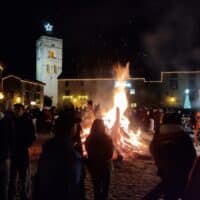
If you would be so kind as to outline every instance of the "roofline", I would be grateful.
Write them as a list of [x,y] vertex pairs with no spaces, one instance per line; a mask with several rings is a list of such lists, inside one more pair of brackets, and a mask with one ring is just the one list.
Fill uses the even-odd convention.
[[[57,79],[61,81],[67,81],[65,80],[72,81],[78,81],[76,80],[83,81],[90,81],[103,80],[107,81],[108,80],[113,81],[111,80],[115,81],[117,79],[113,78],[73,78],[75,79],[71,78],[60,78],[62,79]],[[136,78],[130,78],[127,80],[140,80],[144,81],[144,78],[140,78],[134,77]]]
[[35,81],[32,81],[23,79],[18,76],[11,74],[12,75],[8,75],[2,78],[2,80],[9,79],[7,78],[13,77],[17,79],[22,82],[25,82],[30,83],[36,85],[43,85],[41,86],[47,85],[45,83],[38,81],[39,82]]
[[63,39],[61,38],[56,37],[48,35],[41,35],[41,37],[40,35],[36,41],[36,45],[39,41],[40,43],[40,39],[41,41],[44,37],[44,40],[46,38],[50,40],[59,41],[63,42]]
[[[129,80],[138,80],[142,81],[146,83],[161,83],[163,82],[164,74],[200,74],[200,71],[199,70],[195,71],[196,70],[192,70],[188,71],[164,71],[160,73],[160,80],[149,80],[149,81],[144,78],[145,77],[131,77],[127,79]],[[113,80],[113,81],[117,79],[114,78],[61,78],[57,80],[62,81],[92,81],[105,80],[105,81],[109,80]]]

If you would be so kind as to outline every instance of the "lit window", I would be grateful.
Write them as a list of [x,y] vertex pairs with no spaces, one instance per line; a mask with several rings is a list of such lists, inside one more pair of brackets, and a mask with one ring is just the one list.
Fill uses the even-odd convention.
[[130,89],[130,94],[135,95],[135,89]]
[[137,106],[137,104],[135,103],[131,103],[131,108],[136,108]]
[[58,72],[58,67],[55,63],[54,68],[54,73],[57,74]]
[[51,65],[47,64],[47,73],[50,73],[50,66]]
[[48,58],[55,58],[55,52],[53,51],[48,51]]

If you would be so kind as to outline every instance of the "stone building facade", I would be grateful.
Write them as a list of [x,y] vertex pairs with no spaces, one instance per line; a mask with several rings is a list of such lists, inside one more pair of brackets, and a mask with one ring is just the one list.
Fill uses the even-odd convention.
[[[130,106],[153,106],[175,107],[184,108],[185,97],[186,97],[185,91],[189,89],[189,99],[190,99],[192,108],[200,108],[200,71],[172,71],[168,72],[161,72],[160,80],[152,81],[148,81],[143,78],[130,78],[125,82],[129,83],[129,87],[126,88],[127,94],[129,101]],[[58,79],[58,105],[61,106],[67,101],[69,100],[77,106],[86,105],[88,99],[92,100],[97,104],[103,105],[103,107],[111,107],[113,98],[113,93],[115,86],[116,80],[112,78],[66,78],[62,77]]]
[[3,91],[5,98],[4,97],[5,101],[6,108],[12,107],[13,104],[17,103],[21,103],[26,106],[33,105],[40,107],[38,108],[43,108],[44,90],[44,83],[38,81],[34,81],[26,80],[14,75],[9,75],[2,78],[3,87]]

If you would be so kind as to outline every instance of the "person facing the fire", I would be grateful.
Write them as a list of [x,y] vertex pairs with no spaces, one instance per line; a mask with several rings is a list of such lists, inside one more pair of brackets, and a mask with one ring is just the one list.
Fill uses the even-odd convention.
[[97,200],[107,200],[108,198],[109,188],[111,175],[112,157],[114,148],[113,143],[111,138],[106,134],[105,127],[103,120],[99,119],[97,119],[93,122],[90,134],[86,140],[86,149],[88,156],[88,165],[89,171],[91,175],[93,185],[94,193],[94,199]]
[[198,157],[195,162],[191,171],[188,183],[187,185],[182,199],[185,200],[199,200],[200,198],[200,192],[199,188],[200,182],[200,157]]
[[46,199],[51,200],[59,199],[74,200],[82,200],[82,197],[80,196],[80,192],[82,172],[82,163],[80,155],[74,146],[73,138],[76,131],[75,128],[75,124],[80,122],[80,119],[77,119],[75,115],[74,110],[70,108],[64,108],[59,114],[59,116],[56,120],[54,129],[55,137],[48,141],[43,145],[43,151],[40,157],[38,167],[38,172],[36,178],[36,200],[42,200]]
[[175,113],[166,113],[163,117],[162,124],[158,133],[154,135],[154,137],[150,145],[150,151],[153,156],[158,171],[158,175],[161,179],[161,182],[154,188],[153,188],[151,192],[145,196],[144,200],[152,200],[159,199],[160,195],[164,195],[164,199],[169,200],[176,200],[182,197],[184,189],[187,183],[188,179],[189,173],[193,165],[193,163],[196,158],[196,152],[194,148],[193,144],[188,134],[184,132],[183,128],[181,126],[181,121],[180,117]]
[[93,102],[92,100],[88,100],[87,105],[87,107],[84,113],[83,114],[82,118],[83,120],[82,124],[83,128],[89,128],[91,127],[93,122],[95,118],[95,115],[93,106]]

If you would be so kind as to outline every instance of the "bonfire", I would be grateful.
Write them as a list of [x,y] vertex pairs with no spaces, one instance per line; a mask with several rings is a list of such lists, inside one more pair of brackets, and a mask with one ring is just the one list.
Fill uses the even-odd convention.
[[[128,102],[126,92],[126,87],[125,89],[126,82],[129,78],[129,63],[127,63],[125,67],[118,64],[114,66],[114,72],[117,85],[115,85],[113,99],[113,107],[109,111],[102,113],[102,118],[106,127],[108,134],[112,137],[115,148],[115,157],[121,155],[124,159],[128,159],[133,157],[137,154],[147,154],[147,145],[142,141],[141,137],[141,133],[140,129],[135,132],[129,128],[130,120],[125,116],[125,112],[128,107]],[[86,127],[88,128],[83,128],[82,140],[83,144],[84,149],[84,143],[86,139],[90,132],[90,127]]]

